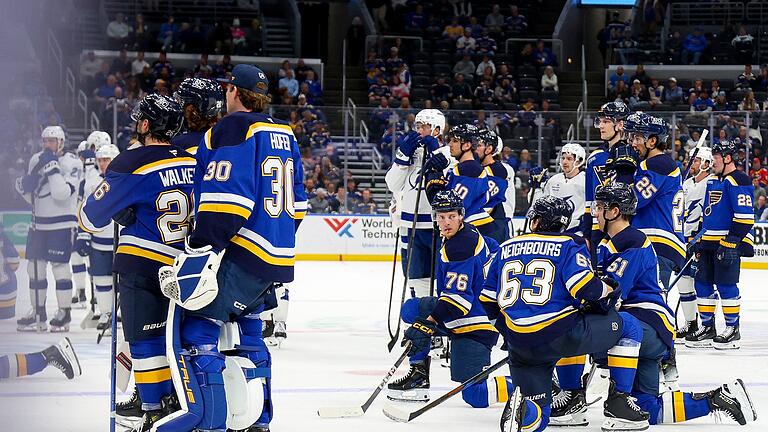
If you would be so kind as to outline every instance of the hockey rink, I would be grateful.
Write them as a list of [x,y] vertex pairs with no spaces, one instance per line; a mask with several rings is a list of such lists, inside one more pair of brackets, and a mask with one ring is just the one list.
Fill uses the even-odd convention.
[[[322,420],[315,413],[320,406],[358,406],[365,401],[399,354],[399,347],[392,354],[387,352],[387,305],[392,263],[334,262],[297,262],[296,282],[290,284],[290,309],[288,321],[288,338],[280,349],[273,349],[273,392],[275,417],[271,427],[273,432],[334,431],[497,431],[502,406],[498,404],[488,409],[471,409],[457,396],[408,424],[395,423],[382,415],[381,408],[388,401],[383,393],[362,418]],[[109,418],[109,338],[96,345],[96,330],[82,331],[79,326],[85,310],[75,310],[69,336],[79,356],[84,375],[70,382],[56,369],[50,368],[38,375],[0,382],[0,429],[7,431],[107,431]],[[745,381],[758,412],[758,421],[740,429],[736,423],[717,424],[711,416],[683,424],[650,427],[673,431],[768,430],[768,399],[768,337],[768,293],[766,286],[767,271],[745,269],[742,273],[742,349],[729,352],[695,351],[681,346],[678,351],[681,389],[705,391],[738,377]],[[38,351],[58,341],[60,334],[21,334],[16,332],[15,320],[0,321],[0,354]],[[433,362],[431,379],[434,398],[456,385],[449,380],[448,370]],[[23,262],[19,272],[18,316],[27,311],[29,303],[25,267]],[[602,420],[601,402],[589,407],[590,426],[576,430],[599,431]],[[55,296],[51,288],[48,297],[48,317],[55,312]],[[494,361],[504,357],[503,351],[494,350]],[[587,401],[593,400],[597,395],[588,392]],[[405,404],[415,410],[422,404]],[[408,371],[404,363],[398,375]],[[118,400],[129,397],[118,393]],[[401,282],[397,280],[398,299]]]

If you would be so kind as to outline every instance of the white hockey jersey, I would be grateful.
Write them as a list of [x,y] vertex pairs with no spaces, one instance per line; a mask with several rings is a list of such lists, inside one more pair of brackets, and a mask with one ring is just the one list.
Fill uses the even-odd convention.
[[566,178],[564,173],[558,173],[551,177],[544,185],[541,189],[536,189],[533,202],[543,196],[556,196],[568,201],[573,205],[574,211],[571,221],[567,229],[572,232],[579,227],[581,217],[585,211],[585,183],[586,175],[582,170],[577,175],[570,179]]
[[502,164],[507,172],[507,177],[508,185],[505,194],[506,199],[502,204],[505,211],[506,217],[510,219],[510,233],[515,232],[511,224],[511,220],[514,216],[514,212],[516,203],[516,190],[515,183],[516,181],[514,168],[507,163],[502,161]]
[[[35,229],[42,231],[49,231],[74,228],[78,226],[76,216],[78,201],[78,190],[83,170],[82,162],[77,156],[71,153],[65,153],[58,157],[59,168],[60,172],[46,177],[41,178],[40,185],[34,193],[34,198],[31,193],[22,195],[27,202],[33,205],[33,225]],[[38,152],[30,158],[27,174],[30,174],[37,165],[42,152]]]
[[[82,190],[81,189],[80,205],[82,205],[83,201],[93,193],[104,178],[96,166],[86,166],[84,176],[81,182]],[[113,252],[113,236],[114,222],[110,221],[108,225],[102,230],[91,234],[91,245],[94,250],[106,252]]]
[[697,182],[694,177],[690,177],[684,181],[683,186],[685,207],[683,233],[687,241],[694,236],[700,227],[700,221],[702,213],[707,186],[707,180],[712,176],[708,176]]

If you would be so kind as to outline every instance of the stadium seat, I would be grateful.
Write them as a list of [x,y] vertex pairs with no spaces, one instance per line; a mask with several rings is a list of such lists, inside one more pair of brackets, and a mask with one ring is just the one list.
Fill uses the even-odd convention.
[[449,63],[453,60],[451,54],[443,52],[436,52],[432,54],[432,62],[435,63]]
[[432,68],[433,74],[436,76],[451,76],[452,72],[452,68],[449,64],[445,64],[439,63],[441,64],[434,64]]
[[[545,99],[550,102],[559,100],[559,93],[556,91],[552,89],[543,89],[542,92],[542,98]],[[550,108],[551,110],[551,105]]]
[[412,78],[412,84],[414,88],[427,88],[427,89],[432,85],[433,81],[430,77],[426,76],[418,75],[414,75]]
[[527,139],[532,137],[533,135],[533,129],[531,126],[527,126],[517,125],[514,130],[512,135],[516,138],[523,139]]
[[532,65],[529,65],[525,64],[527,65],[522,65],[517,68],[517,76],[522,78],[525,77],[534,77],[534,78],[538,76],[538,73],[536,67]]
[[522,77],[519,81],[519,88],[522,89],[532,89],[534,90],[538,88],[539,83],[537,79],[532,77]]
[[534,101],[538,101],[539,99],[539,95],[537,91],[533,90],[529,90],[523,89],[518,92],[519,97],[520,101],[524,101],[528,99],[533,99]]
[[431,94],[430,94],[429,90],[428,90],[424,88],[420,88],[416,87],[418,88],[413,88],[410,93],[410,96],[411,100],[416,101],[423,101],[431,98]]
[[410,69],[412,74],[415,76],[418,75],[426,76],[430,76],[432,73],[432,69],[430,65],[428,64],[414,64]]
[[503,139],[504,147],[508,147],[515,151],[519,151],[525,148],[526,146],[526,141],[522,139],[517,138],[514,138],[510,139]]

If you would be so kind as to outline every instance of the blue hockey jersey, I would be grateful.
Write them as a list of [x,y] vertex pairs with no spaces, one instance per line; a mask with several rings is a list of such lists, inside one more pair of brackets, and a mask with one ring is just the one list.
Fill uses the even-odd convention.
[[197,168],[195,173],[194,192],[196,207],[194,228],[190,240],[193,245],[210,245],[217,250],[226,250],[225,257],[232,260],[244,269],[268,280],[278,282],[289,282],[293,280],[293,268],[295,260],[295,232],[306,211],[307,199],[303,183],[304,174],[297,142],[290,126],[265,114],[250,112],[236,112],[227,115],[204,135],[204,145],[200,145],[196,154]]
[[674,322],[674,315],[662,297],[658,271],[657,256],[651,241],[642,231],[630,226],[625,229],[612,238],[602,240],[597,250],[599,266],[604,269],[605,273],[617,281],[621,289],[621,309],[628,312],[640,320],[652,326],[663,341],[672,349],[675,335]]
[[465,211],[465,222],[477,226],[486,225],[494,220],[489,214],[495,206],[503,201],[503,195],[491,196],[490,186],[488,173],[479,162],[474,159],[458,163],[446,176],[447,184],[446,188],[454,190],[463,200]]
[[684,194],[682,188],[681,173],[675,161],[668,154],[660,154],[641,162],[633,178],[627,182],[632,182],[638,199],[637,212],[632,219],[631,225],[644,232],[652,243],[657,255],[669,259],[677,266],[681,266],[685,263],[686,248],[683,236],[683,226],[685,209]]
[[597,187],[609,181],[609,177],[606,171],[605,165],[609,155],[607,144],[593,151],[588,158],[585,174],[585,212],[580,224],[579,229],[583,234],[585,238],[595,242],[595,244],[602,239],[602,234],[599,230],[597,219],[592,217],[591,209],[594,205],[595,192]]
[[707,186],[702,215],[703,219],[702,226],[704,233],[701,240],[703,249],[716,250],[721,242],[727,238],[738,241],[738,247],[741,255],[749,257],[754,256],[754,237],[751,231],[754,224],[753,196],[754,190],[749,176],[743,172],[736,170],[724,177],[710,177],[707,181]]
[[167,145],[149,145],[122,152],[109,164],[104,181],[85,199],[78,212],[80,228],[91,233],[99,232],[109,225],[112,217],[121,210],[131,207],[135,210],[136,222],[122,229],[115,257],[114,268],[120,273],[139,273],[155,277],[160,266],[173,264],[174,259],[184,248],[184,240],[189,230],[193,179],[195,172],[195,159],[178,147]]
[[506,199],[506,195],[509,184],[507,178],[509,175],[508,171],[500,161],[496,161],[484,168],[489,179],[489,202],[497,202],[491,209],[490,214],[493,219],[498,220],[509,220],[512,215],[507,215],[504,206]]
[[481,296],[481,301],[497,303],[506,323],[505,336],[509,338],[509,342],[533,345],[547,343],[567,332],[577,319],[581,301],[595,301],[605,296],[607,288],[591,269],[588,251],[584,240],[579,237],[562,234],[544,233],[520,235],[503,243],[490,265],[487,278]]
[[494,346],[499,336],[496,328],[491,324],[479,299],[485,276],[484,269],[494,248],[498,247],[494,240],[485,238],[470,225],[465,224],[452,238],[444,241],[440,251],[436,272],[438,303],[430,315],[454,335],[472,338],[488,346]]
[[204,132],[192,131],[186,131],[185,133],[175,136],[171,141],[172,144],[185,150],[192,155],[196,155],[198,147],[202,141],[204,137]]

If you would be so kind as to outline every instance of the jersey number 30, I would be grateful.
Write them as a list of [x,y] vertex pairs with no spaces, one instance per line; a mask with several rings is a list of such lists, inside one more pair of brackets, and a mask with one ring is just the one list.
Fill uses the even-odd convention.
[[273,197],[264,198],[264,208],[271,218],[278,218],[284,209],[290,217],[294,218],[294,167],[292,158],[288,158],[284,163],[279,157],[269,156],[261,163],[261,174],[266,177],[273,177],[271,190]]
[[[508,261],[502,269],[501,290],[498,302],[501,308],[505,308],[514,304],[518,299],[522,299],[525,303],[535,305],[544,305],[549,301],[551,296],[555,274],[555,266],[550,260],[534,259],[525,266],[521,260]],[[533,287],[522,287],[520,279],[516,276],[525,274],[527,276],[533,276],[532,281]]]

